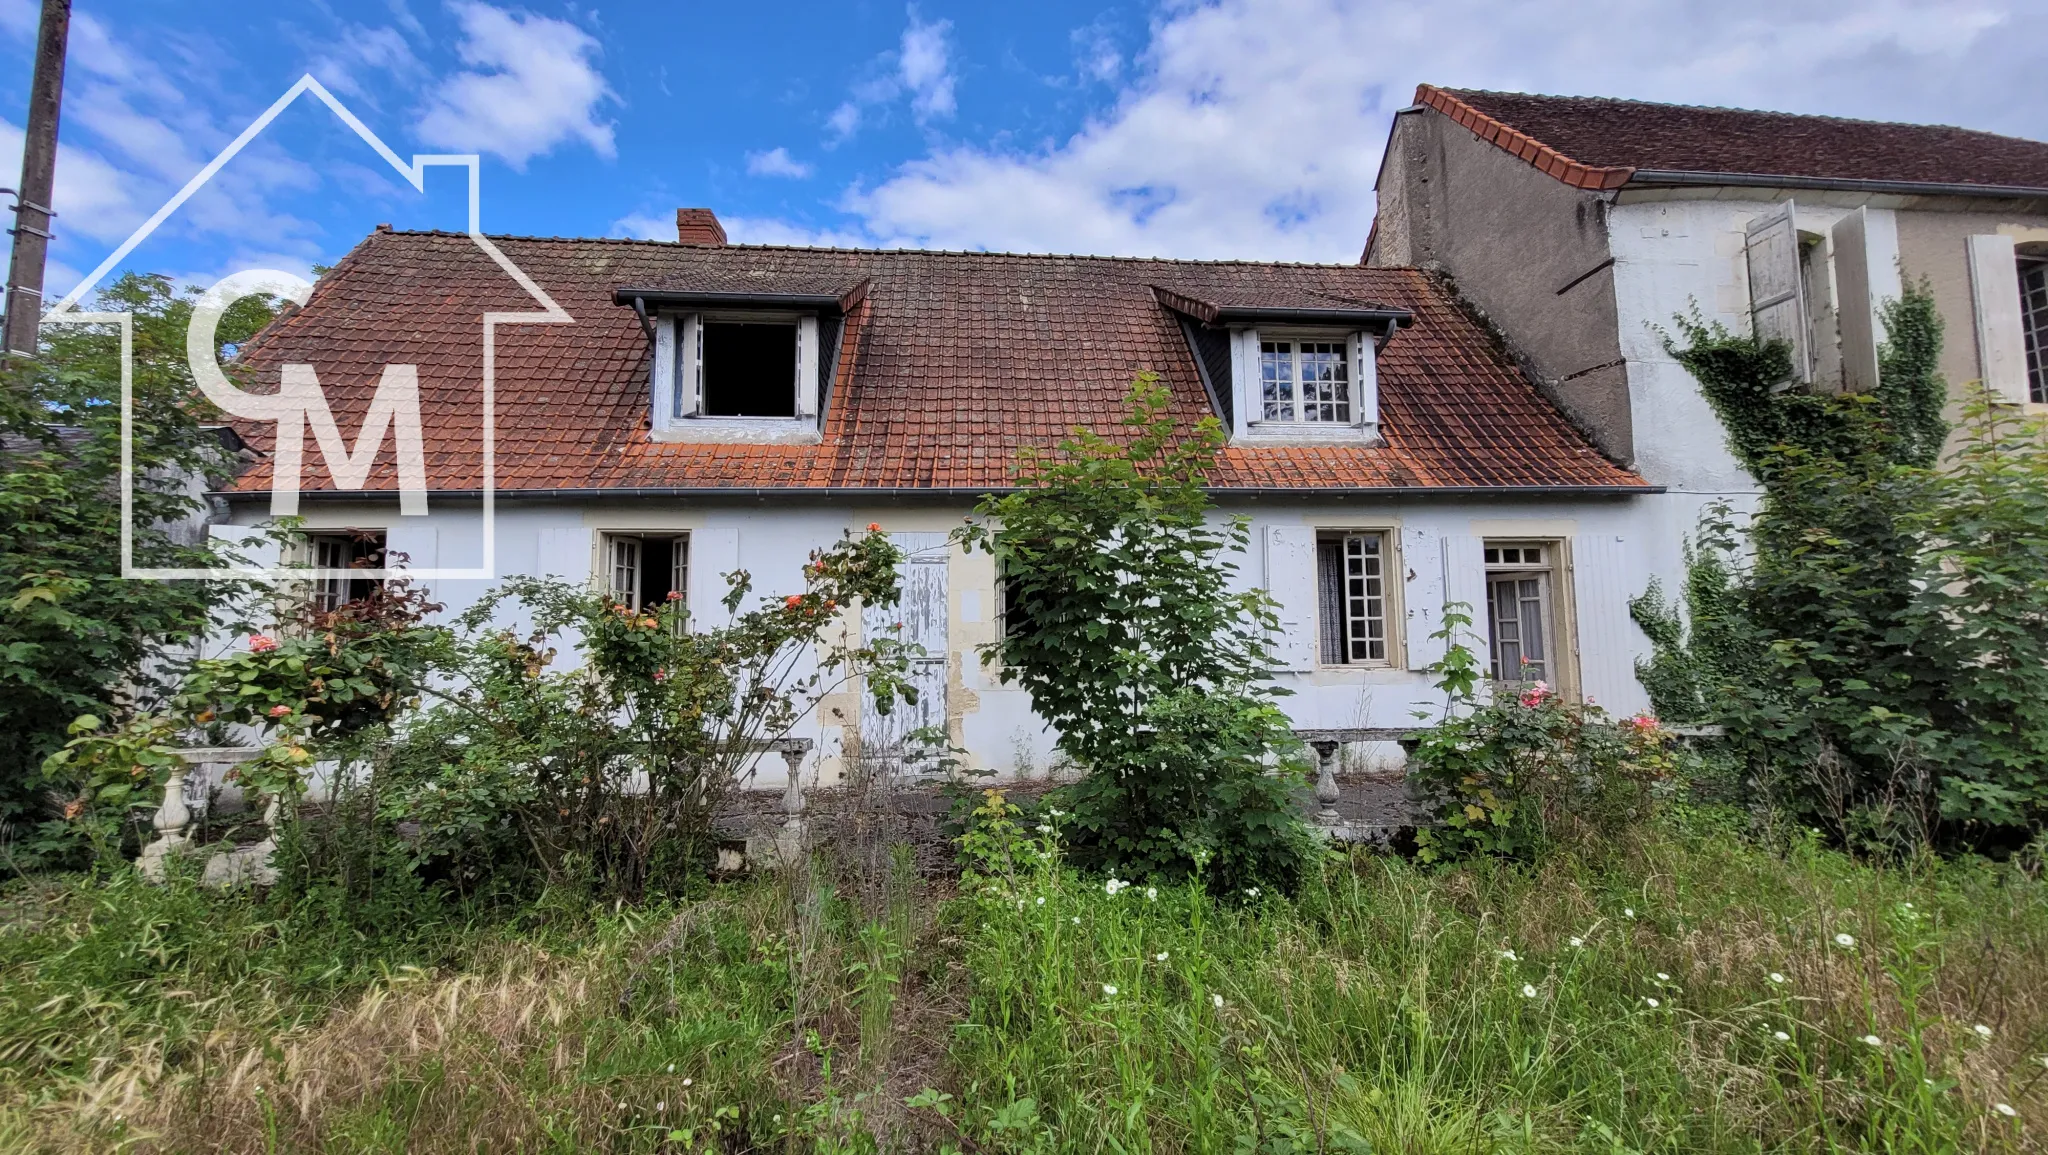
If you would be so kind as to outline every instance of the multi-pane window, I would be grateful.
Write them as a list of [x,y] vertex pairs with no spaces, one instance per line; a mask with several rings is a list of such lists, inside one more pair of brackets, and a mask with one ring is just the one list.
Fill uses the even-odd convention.
[[1555,546],[1538,543],[1487,543],[1484,548],[1486,571],[1491,677],[1500,682],[1554,681],[1553,656],[1555,633],[1552,623],[1552,569]]
[[2021,323],[2030,400],[2036,403],[2048,403],[2048,259],[2022,256],[2019,261]]
[[[380,532],[355,532],[312,534],[307,537],[307,553],[314,569],[322,571],[340,571],[384,568],[385,560],[385,535]],[[331,613],[350,603],[369,597],[379,584],[376,579],[333,574],[314,578],[312,599],[315,610],[322,613]]]
[[1260,341],[1260,382],[1262,393],[1262,420],[1279,422],[1348,424],[1351,420],[1350,376],[1345,341]]
[[616,601],[633,609],[657,607],[670,600],[687,596],[688,535],[662,534],[615,534],[605,534],[604,543],[608,589]]
[[1375,533],[1327,533],[1319,535],[1317,545],[1318,610],[1321,660],[1326,664],[1376,664],[1388,661],[1385,534]]
[[999,618],[1002,636],[1006,639],[1018,637],[1033,630],[1031,609],[1024,596],[1024,583],[1021,577],[1011,575],[998,578]]

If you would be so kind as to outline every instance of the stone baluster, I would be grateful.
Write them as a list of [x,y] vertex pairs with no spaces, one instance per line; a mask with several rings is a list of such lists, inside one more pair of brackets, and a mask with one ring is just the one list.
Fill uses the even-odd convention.
[[158,882],[163,879],[167,858],[186,849],[189,844],[188,828],[192,816],[185,797],[189,765],[181,758],[171,770],[164,787],[164,798],[153,818],[152,824],[157,833],[157,838],[144,848],[137,859],[137,867],[145,877]]
[[1334,828],[1342,824],[1342,819],[1335,807],[1340,795],[1335,775],[1335,757],[1341,743],[1334,740],[1318,739],[1310,743],[1318,755],[1318,774],[1314,794],[1321,807],[1315,816],[1315,822],[1321,827]]

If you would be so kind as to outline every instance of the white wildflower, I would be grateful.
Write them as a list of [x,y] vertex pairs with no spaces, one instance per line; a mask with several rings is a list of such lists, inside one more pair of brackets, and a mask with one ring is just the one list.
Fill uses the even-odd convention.
[[1575,948],[1582,948],[1585,944],[1585,939],[1575,936],[1569,940],[1571,946]]
[[1624,916],[1632,920],[1635,916],[1635,912],[1632,907],[1624,907]]
[[1656,972],[1656,978],[1661,982],[1667,982],[1670,980],[1670,976],[1664,972]]
[[665,1101],[659,1101],[656,1105],[656,1111],[661,1112],[665,1111],[666,1105]]
[[693,1079],[687,1077],[683,1080],[682,1085],[687,1088],[693,1085]]
[[1654,997],[1645,997],[1644,1000],[1648,1007],[1655,1009],[1660,1006],[1659,1000]]
[[675,1069],[675,1065],[671,1062],[666,1069],[667,1073],[674,1073]]
[[1989,1026],[1982,1024],[1976,1024],[1972,1029],[1981,1038],[1988,1039],[1992,1037],[1993,1031]]
[[1080,920],[1078,916],[1072,916],[1071,921],[1073,925],[1080,925]]
[[1773,1035],[1776,1040],[1782,1042],[1790,1042],[1790,1035],[1781,1030],[1773,1032]]
[[1169,960],[1169,953],[1161,951],[1154,955],[1155,961],[1163,963]]
[[1254,886],[1246,889],[1245,894],[1253,899],[1259,897],[1260,891],[1258,887]]
[[1039,906],[1044,906],[1046,899],[1042,896],[1038,896],[1035,901],[1035,904]]
[[1836,945],[1846,948],[1851,948],[1855,946],[1855,941],[1853,937],[1846,933],[1837,933],[1833,940]]
[[1219,994],[1212,994],[1211,999],[1212,1005],[1217,1009],[1221,1009],[1224,1005],[1225,1001],[1223,996]]
[[1145,894],[1148,901],[1156,901],[1158,897],[1158,891],[1156,887],[1147,887]]
[[1993,1110],[2002,1115],[2008,1117],[2017,1117],[2017,1113],[2015,1109],[2008,1104],[2001,1102],[1993,1105]]
[[1105,890],[1108,895],[1113,897],[1131,884],[1112,877],[1105,883]]
[[1511,949],[1506,949],[1499,952],[1501,959],[1508,961],[1518,961],[1516,953]]
[[1105,996],[1114,997],[1118,992],[1118,988],[1112,984],[1106,983],[1102,985],[1102,990]]
[[1522,989],[1523,997],[1532,999],[1537,997],[1538,992],[1536,987],[1532,984],[1525,984]]
[[1881,1047],[1883,1044],[1882,1040],[1877,1036],[1873,1034],[1861,1037],[1861,1041],[1872,1047]]
[[1783,984],[1786,980],[1782,973],[1776,972],[1771,972],[1768,976],[1770,982],[1774,984]]
[[1039,823],[1036,828],[1039,833],[1044,834],[1049,834],[1053,833],[1053,827],[1049,824]]

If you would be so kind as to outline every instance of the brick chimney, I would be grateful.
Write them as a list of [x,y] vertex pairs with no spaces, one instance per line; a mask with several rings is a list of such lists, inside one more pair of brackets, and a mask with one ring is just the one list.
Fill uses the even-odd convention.
[[678,208],[677,213],[677,231],[679,244],[722,245],[727,243],[726,233],[713,211],[707,208]]

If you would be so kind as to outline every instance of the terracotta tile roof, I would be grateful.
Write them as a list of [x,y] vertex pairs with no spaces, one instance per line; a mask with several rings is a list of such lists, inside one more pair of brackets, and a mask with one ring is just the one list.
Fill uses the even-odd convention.
[[[1642,487],[1642,480],[1599,456],[1526,381],[1438,280],[1421,270],[914,251],[872,251],[504,237],[493,241],[573,316],[574,324],[499,326],[496,339],[496,485],[500,491],[794,487],[813,489],[991,488],[1009,484],[1018,448],[1054,444],[1078,424],[1113,428],[1134,373],[1155,371],[1173,393],[1177,418],[1191,424],[1211,411],[1178,316],[1156,300],[1155,283],[1218,300],[1368,302],[1414,314],[1380,356],[1383,447],[1230,448],[1211,481],[1219,487],[1318,489],[1380,487]],[[385,363],[418,364],[430,487],[457,492],[481,488],[480,413],[484,310],[532,310],[532,301],[463,234],[374,232],[321,281],[306,307],[275,324],[242,353],[246,388],[268,389],[285,361],[313,363],[345,435],[353,437]],[[836,293],[866,283],[847,316],[819,445],[688,445],[649,440],[649,344],[631,309],[613,303],[616,289],[662,285],[695,291],[720,285]],[[333,487],[317,453],[309,450],[304,490]],[[395,488],[388,438],[368,485]],[[269,488],[268,458],[236,483],[246,493]],[[270,425],[245,425],[240,432],[266,454],[274,440]]]
[[1991,188],[2048,189],[2048,143],[1947,126],[1899,124],[1726,108],[1685,106],[1602,98],[1551,96],[1440,88],[1424,84],[1417,88],[1416,102],[1442,112],[1487,140],[1568,184],[1590,189],[1619,188],[1640,170],[1983,186]]

